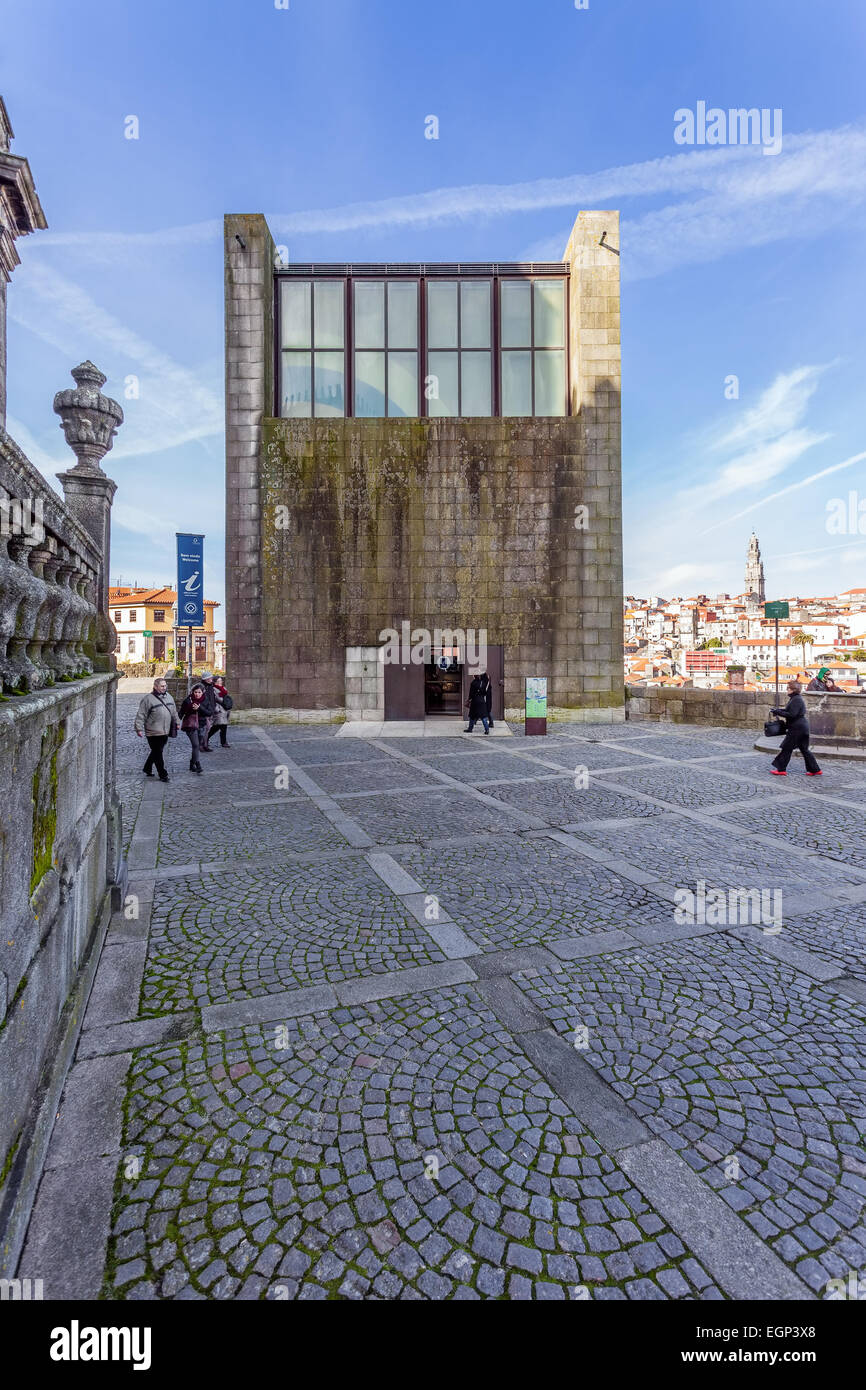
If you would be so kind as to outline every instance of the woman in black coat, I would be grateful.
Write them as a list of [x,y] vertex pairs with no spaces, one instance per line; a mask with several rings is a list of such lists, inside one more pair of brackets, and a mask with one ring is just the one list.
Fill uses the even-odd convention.
[[469,718],[468,727],[465,733],[471,733],[478,719],[482,720],[485,735],[489,734],[486,692],[481,676],[475,676],[472,681],[470,687],[468,704]]
[[785,708],[773,708],[772,713],[783,717],[786,721],[786,735],[771,768],[774,775],[787,775],[787,767],[794,749],[800,748],[805,763],[807,776],[822,775],[818,762],[810,750],[810,731],[805,700],[802,698],[800,682],[791,680],[787,685],[789,700]]

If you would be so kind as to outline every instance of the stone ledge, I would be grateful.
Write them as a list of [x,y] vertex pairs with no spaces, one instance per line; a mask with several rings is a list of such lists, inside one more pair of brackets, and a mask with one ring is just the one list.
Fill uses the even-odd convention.
[[346,707],[328,709],[266,708],[255,707],[243,710],[232,709],[231,720],[232,725],[305,724],[343,724],[347,717]]
[[4,702],[0,707],[0,737],[12,727],[25,719],[42,714],[61,704],[68,704],[78,696],[89,696],[100,684],[105,685],[120,679],[115,672],[93,674],[73,682],[63,682],[20,696],[3,696]]

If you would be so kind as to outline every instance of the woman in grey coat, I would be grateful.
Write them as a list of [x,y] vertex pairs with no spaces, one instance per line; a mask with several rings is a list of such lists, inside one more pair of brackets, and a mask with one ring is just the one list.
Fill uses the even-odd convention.
[[163,754],[166,743],[171,733],[173,720],[176,731],[178,724],[178,713],[174,700],[167,690],[165,679],[158,678],[154,680],[152,691],[141,700],[134,724],[135,732],[139,737],[146,736],[150,751],[143,769],[144,775],[153,776],[154,767],[161,781],[168,782],[169,778],[164,765]]

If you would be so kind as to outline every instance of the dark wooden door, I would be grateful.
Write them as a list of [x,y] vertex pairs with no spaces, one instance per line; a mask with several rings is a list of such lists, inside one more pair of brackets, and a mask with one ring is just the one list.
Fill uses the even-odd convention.
[[384,680],[385,720],[425,720],[425,697],[424,666],[420,664],[412,664],[402,665],[390,662],[385,664]]
[[[491,715],[494,721],[504,721],[504,649],[502,645],[488,645],[486,669],[492,685],[492,694]],[[473,677],[486,668],[477,662],[472,665],[464,664],[463,671],[463,706],[465,715],[469,692],[469,688]]]
[[492,716],[495,721],[504,721],[504,647],[500,645],[487,646],[487,669],[492,687]]

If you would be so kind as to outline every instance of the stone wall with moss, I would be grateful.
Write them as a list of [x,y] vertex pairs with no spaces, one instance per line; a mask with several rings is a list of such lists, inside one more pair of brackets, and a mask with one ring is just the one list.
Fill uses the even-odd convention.
[[0,1271],[8,1272],[5,1260],[38,1173],[39,1145],[30,1129],[41,1120],[34,1105],[56,1068],[69,1028],[68,1011],[111,901],[109,841],[119,834],[119,826],[111,826],[113,774],[105,749],[111,745],[114,676],[106,673],[20,697],[0,697],[0,923],[0,1209]]
[[[619,517],[603,514],[598,472],[581,451],[581,422],[574,419],[264,420],[261,474],[262,623],[265,671],[245,671],[233,660],[233,678],[239,690],[266,685],[264,704],[316,708],[344,706],[345,647],[377,645],[380,632],[408,620],[414,628],[486,628],[488,643],[505,645],[506,705],[520,704],[525,674],[549,674],[551,700],[558,705],[605,707],[612,696],[622,705],[621,660],[611,663],[611,627],[594,591],[588,604],[577,571],[586,567],[616,603],[618,586],[614,562],[594,545],[590,556],[584,549],[587,538],[611,537]],[[575,528],[575,507],[588,501],[591,517],[586,530]],[[600,627],[607,639],[604,664],[598,658]],[[604,688],[592,689],[586,678],[601,675]],[[605,507],[609,507],[609,481],[605,479]]]

